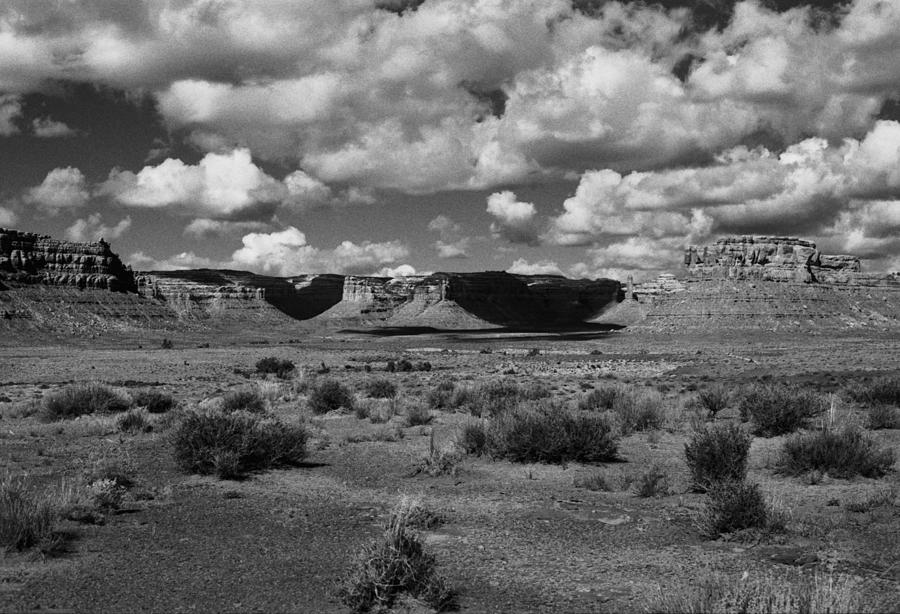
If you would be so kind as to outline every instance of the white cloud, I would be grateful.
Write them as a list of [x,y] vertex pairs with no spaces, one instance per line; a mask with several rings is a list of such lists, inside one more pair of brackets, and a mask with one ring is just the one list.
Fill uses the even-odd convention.
[[564,275],[556,262],[548,260],[542,260],[532,263],[523,258],[519,258],[507,269],[507,273],[525,275]]
[[35,118],[32,122],[32,128],[34,136],[41,138],[57,138],[73,136],[79,133],[62,122],[56,121],[49,118]]
[[460,259],[468,257],[468,250],[470,242],[470,238],[461,236],[462,229],[461,225],[457,223],[447,216],[441,214],[432,219],[427,226],[428,230],[439,233],[440,239],[435,242],[434,246],[439,258],[446,259]]
[[284,276],[306,273],[325,273],[370,274],[409,255],[409,250],[398,241],[375,243],[366,241],[359,245],[346,240],[331,250],[323,250],[309,245],[303,232],[292,226],[283,230],[270,233],[249,233],[242,238],[243,247],[234,252],[229,266],[235,268],[246,268],[258,272]]
[[66,229],[65,236],[72,241],[86,242],[95,241],[102,238],[108,241],[117,239],[131,227],[131,217],[126,217],[113,226],[108,226],[102,223],[102,216],[98,213],[93,213],[85,219],[79,219]]
[[248,221],[240,221],[218,220],[206,218],[199,218],[191,221],[184,229],[184,234],[198,238],[213,237],[220,237],[230,233],[256,231],[266,229],[267,223]]
[[491,231],[495,237],[501,237],[512,242],[519,243],[536,244],[538,237],[536,222],[537,210],[532,203],[518,201],[515,194],[510,191],[504,191],[491,194],[487,200],[487,212],[496,218],[496,222],[491,223]]
[[14,226],[18,221],[18,217],[16,213],[10,209],[2,207],[0,207],[0,226],[9,227]]
[[417,275],[416,269],[408,264],[402,264],[396,267],[385,267],[379,270],[376,274],[376,276],[385,277],[408,277]]
[[278,202],[286,196],[285,186],[259,169],[252,161],[249,150],[237,149],[227,154],[208,154],[196,165],[188,165],[178,159],[170,158],[155,166],[146,166],[138,173],[114,170],[100,189],[102,193],[112,195],[116,201],[126,206],[150,208],[176,207],[183,210],[200,212],[220,216],[234,215],[251,209],[261,204]]
[[144,271],[164,271],[181,270],[201,268],[214,268],[220,265],[206,257],[197,256],[193,251],[188,252],[183,252],[162,260],[156,259],[142,252],[135,252],[127,259],[127,263],[131,265],[135,270]]
[[0,137],[9,136],[19,133],[19,129],[15,122],[21,115],[21,103],[19,97],[14,95],[4,95],[0,94]]
[[36,205],[45,211],[53,215],[62,210],[82,207],[87,203],[90,195],[86,183],[85,177],[79,169],[71,167],[57,168],[49,172],[40,185],[27,189],[23,196],[24,202]]

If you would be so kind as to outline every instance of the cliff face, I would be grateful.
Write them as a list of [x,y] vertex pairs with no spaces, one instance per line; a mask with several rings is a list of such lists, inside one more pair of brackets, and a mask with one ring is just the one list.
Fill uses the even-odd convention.
[[860,259],[851,255],[823,255],[812,242],[790,237],[729,237],[720,239],[710,246],[692,246],[686,250],[684,260],[687,270],[681,279],[663,275],[655,281],[635,286],[634,295],[624,302],[620,311],[640,314],[638,327],[656,330],[758,328],[774,330],[781,328],[821,329],[884,328],[900,328],[900,274],[864,274]]
[[0,280],[7,285],[20,285],[38,284],[128,292],[136,289],[133,274],[112,251],[106,242],[86,243],[59,241],[46,236],[0,228]]

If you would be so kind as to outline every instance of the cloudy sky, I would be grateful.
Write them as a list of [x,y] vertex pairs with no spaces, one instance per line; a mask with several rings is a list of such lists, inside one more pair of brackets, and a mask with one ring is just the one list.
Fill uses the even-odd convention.
[[814,240],[826,251],[864,255],[868,270],[900,270],[900,1],[668,0],[655,4],[575,0],[1,0],[0,5],[0,225],[85,240],[104,236],[134,268],[231,267],[278,275],[325,271],[353,273],[497,270],[589,277],[645,277],[676,268],[683,246],[732,233],[797,235]]

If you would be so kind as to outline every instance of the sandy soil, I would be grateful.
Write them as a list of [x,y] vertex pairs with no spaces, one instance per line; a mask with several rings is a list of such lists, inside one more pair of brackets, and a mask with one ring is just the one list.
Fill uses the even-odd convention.
[[[0,346],[0,463],[12,473],[26,473],[38,483],[78,475],[96,459],[118,459],[134,468],[137,480],[120,510],[101,525],[66,523],[67,540],[60,553],[45,558],[33,553],[0,555],[0,610],[345,612],[334,596],[335,581],[347,572],[360,545],[378,534],[388,512],[404,493],[418,496],[445,521],[424,536],[444,575],[459,591],[463,612],[640,612],[656,593],[695,583],[711,571],[736,576],[797,569],[835,570],[858,577],[873,597],[900,600],[900,507],[895,505],[855,514],[844,505],[900,484],[896,473],[882,479],[824,480],[816,484],[775,474],[773,466],[782,438],[754,440],[749,477],[790,514],[788,534],[759,543],[703,539],[693,521],[705,497],[691,492],[682,449],[689,435],[689,418],[675,410],[696,388],[714,380],[737,384],[762,378],[801,382],[829,392],[862,375],[900,372],[900,339],[893,337],[786,337],[778,335],[688,338],[610,333],[576,335],[472,334],[401,336],[330,333],[300,336],[286,344],[273,335],[259,341],[243,338],[227,344],[198,336],[177,338],[174,350],[160,350],[158,338],[106,340],[96,346]],[[33,417],[17,417],[16,407],[66,383],[94,380],[129,389],[150,387],[168,392],[188,406],[258,381],[252,366],[265,355],[291,359],[310,373],[325,364],[332,375],[358,390],[373,377],[393,378],[406,398],[422,397],[440,380],[504,379],[549,385],[556,400],[574,402],[595,384],[615,380],[662,390],[673,411],[665,430],[630,435],[620,443],[623,462],[595,466],[518,464],[468,456],[453,475],[433,477],[418,471],[433,439],[439,446],[451,441],[466,415],[435,411],[430,425],[406,427],[401,416],[379,425],[349,414],[310,418],[297,384],[283,382],[273,394],[272,411],[286,420],[305,420],[314,436],[305,466],[255,474],[242,482],[183,475],[175,468],[166,431],[127,436],[117,432],[112,419],[86,418],[64,423],[41,424]],[[629,485],[654,462],[666,468],[670,495],[654,498],[638,498]],[[433,364],[431,372],[384,373],[385,361],[404,357]],[[618,487],[614,493],[577,488],[576,482],[599,471]],[[878,441],[900,452],[900,430],[874,431]],[[839,411],[854,420],[857,408],[841,403]]]

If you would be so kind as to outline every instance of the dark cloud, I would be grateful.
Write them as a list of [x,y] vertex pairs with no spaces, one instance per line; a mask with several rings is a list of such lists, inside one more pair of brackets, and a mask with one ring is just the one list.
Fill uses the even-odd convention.
[[378,9],[403,15],[404,13],[414,11],[427,0],[376,0],[375,7]]

